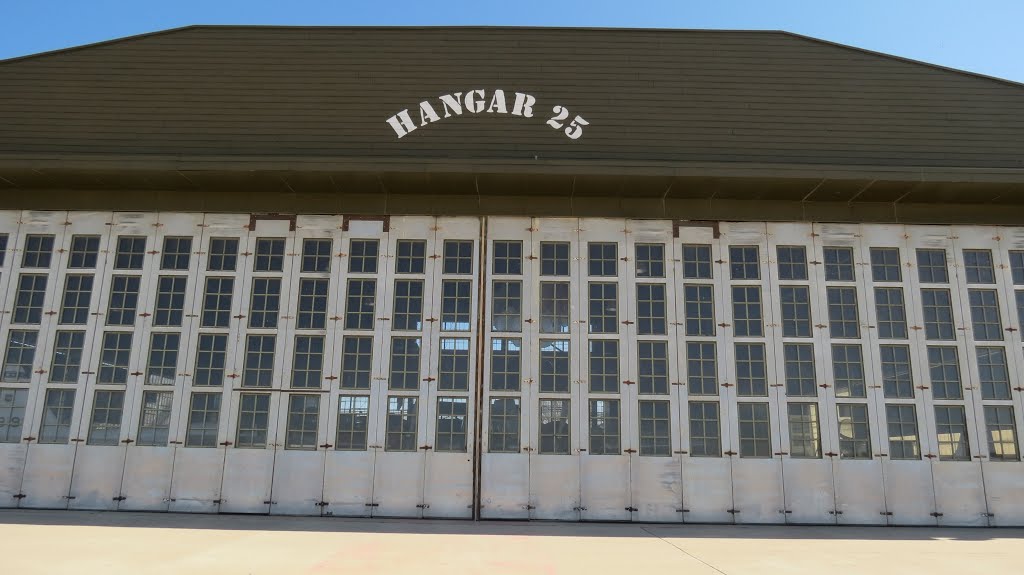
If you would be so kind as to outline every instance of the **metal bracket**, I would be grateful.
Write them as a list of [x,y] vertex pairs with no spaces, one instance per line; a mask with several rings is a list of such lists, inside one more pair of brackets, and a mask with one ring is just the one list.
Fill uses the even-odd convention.
[[422,509],[426,509],[430,508],[430,505],[428,504],[422,503],[424,504],[417,504],[416,507]]
[[633,512],[637,512],[638,510],[638,508],[632,507],[626,507],[625,510],[632,513]]
[[112,500],[114,501],[118,501],[118,502],[126,500],[127,498],[126,496],[120,495],[121,496],[113,497]]

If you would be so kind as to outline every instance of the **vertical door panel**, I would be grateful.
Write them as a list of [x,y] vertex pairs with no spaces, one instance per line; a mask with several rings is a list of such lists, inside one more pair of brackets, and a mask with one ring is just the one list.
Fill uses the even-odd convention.
[[[17,421],[7,420],[0,424],[0,436],[5,436],[7,440],[0,444],[0,508],[13,508],[19,505],[23,477],[29,444],[24,438],[32,435],[31,426],[33,409],[39,393],[31,388],[31,380],[17,383],[2,383],[0,387],[10,390],[0,397],[0,403],[7,405],[14,405],[16,395],[24,394],[26,403],[23,416]],[[0,268],[0,310],[7,311],[9,302],[14,295],[10,293],[11,278],[18,265],[17,250],[22,240],[18,232],[21,218],[21,211],[0,211],[0,233],[6,235],[7,240],[6,247]],[[11,314],[3,313],[0,317],[0,341],[8,342]]]

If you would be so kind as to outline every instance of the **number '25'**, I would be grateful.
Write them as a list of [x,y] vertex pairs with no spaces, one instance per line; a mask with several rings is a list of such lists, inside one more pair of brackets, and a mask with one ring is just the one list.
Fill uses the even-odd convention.
[[[574,140],[579,138],[583,132],[583,127],[590,123],[578,115],[568,124],[564,131],[567,137]],[[569,114],[568,109],[560,105],[555,105],[552,110],[555,115],[550,119],[546,123],[554,129],[560,129],[565,125],[561,122],[568,118]]]

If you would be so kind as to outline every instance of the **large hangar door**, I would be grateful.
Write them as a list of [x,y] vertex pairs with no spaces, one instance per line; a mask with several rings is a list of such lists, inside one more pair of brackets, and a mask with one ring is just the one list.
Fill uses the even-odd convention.
[[682,391],[684,428],[683,435],[689,440],[681,448],[689,452],[682,462],[684,521],[706,523],[725,523],[733,521],[733,502],[731,472],[733,458],[724,454],[738,452],[731,431],[735,415],[735,382],[729,378],[732,371],[728,363],[733,343],[730,330],[721,325],[729,315],[729,301],[722,295],[727,293],[727,269],[715,262],[725,261],[727,250],[720,241],[718,228],[710,223],[682,224],[678,226],[678,237],[673,241],[677,340],[682,342],[679,351],[680,370],[686,378]]
[[[77,357],[80,363],[59,379],[51,373],[40,373],[48,360],[50,340],[56,337],[61,301],[61,287],[56,285],[58,264],[70,251],[71,234],[67,233],[68,212],[40,212],[24,211],[21,216],[18,250],[9,256],[15,259],[7,304],[11,314],[4,314],[4,322],[8,324],[5,358],[10,358],[12,347],[19,350],[17,363],[5,360],[4,379],[31,380],[36,397],[29,401],[30,416],[23,437],[32,439],[27,450],[21,492],[20,506],[30,508],[67,508],[72,472],[79,441],[78,431],[83,412],[86,375],[79,372],[89,370],[89,359],[80,353]],[[78,333],[83,346],[90,333],[79,328]],[[98,234],[95,228],[83,223],[86,228]]]
[[781,351],[772,337],[766,337],[768,324],[775,322],[764,300],[771,292],[769,279],[771,275],[765,223],[725,223],[720,226],[725,260],[720,270],[728,279],[731,312],[723,322],[734,340],[728,352],[728,381],[736,385],[730,388],[736,403],[736,417],[731,423],[732,444],[739,446],[732,456],[733,512],[737,523],[780,523],[784,521],[784,505],[780,441],[782,380],[773,360]]
[[[0,447],[0,508],[16,507],[19,503],[22,480],[29,442],[23,439],[31,434],[26,420],[32,412],[28,406],[30,398],[35,402],[37,394],[31,391],[40,387],[32,385],[34,365],[26,369],[18,369],[17,374],[0,378]],[[5,244],[0,261],[0,310],[8,310],[12,271],[17,268],[16,248],[21,240],[18,234],[21,211],[2,211],[0,215],[0,226],[5,231],[0,237]],[[0,314],[0,341],[9,342],[10,314]]]
[[200,274],[198,262],[203,245],[204,215],[160,213],[155,229],[155,242],[149,250],[155,252],[150,268],[153,279],[149,282],[150,290],[139,302],[141,328],[136,335],[141,356],[132,372],[142,372],[131,404],[126,403],[124,417],[127,447],[119,494],[118,510],[167,511],[175,447],[171,442],[178,433],[176,416],[184,400],[182,390],[190,377],[189,351],[195,344],[201,294],[196,294],[196,285]]
[[222,498],[221,491],[229,431],[236,438],[237,428],[232,428],[230,404],[236,393],[231,389],[241,384],[240,364],[235,361],[246,353],[242,336],[247,316],[249,270],[255,248],[255,234],[250,234],[250,216],[238,214],[207,214],[203,221],[204,239],[196,257],[198,280],[194,288],[198,326],[193,345],[188,349],[186,363],[187,368],[177,412],[173,414],[172,428],[178,430],[169,443],[175,446],[168,509],[177,512],[217,512]]

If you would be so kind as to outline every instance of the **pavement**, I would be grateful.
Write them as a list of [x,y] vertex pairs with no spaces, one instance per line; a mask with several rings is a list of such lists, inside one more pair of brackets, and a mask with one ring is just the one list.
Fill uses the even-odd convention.
[[650,575],[664,573],[693,575],[810,574],[915,574],[1024,574],[1024,529],[755,526],[634,524],[591,524],[360,519],[62,511],[0,510],[0,574],[205,574],[400,574],[404,575],[467,574],[587,574]]

